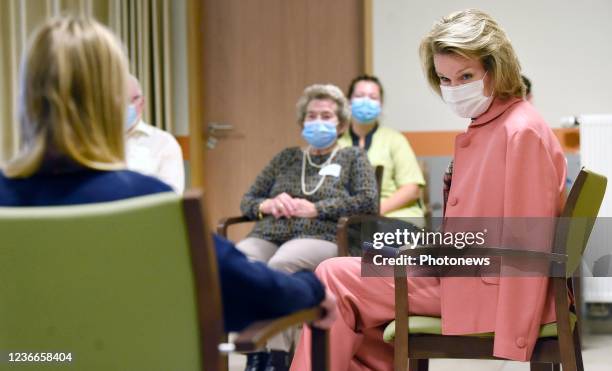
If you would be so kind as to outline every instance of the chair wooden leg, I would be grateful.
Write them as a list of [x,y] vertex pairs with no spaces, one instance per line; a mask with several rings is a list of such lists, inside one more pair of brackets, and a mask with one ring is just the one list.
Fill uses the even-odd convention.
[[530,371],[559,371],[558,364],[556,365],[552,363],[541,363],[531,362],[530,365]]
[[311,327],[312,333],[311,355],[312,371],[329,371],[328,333],[327,331],[319,329],[315,327]]
[[574,329],[573,336],[574,349],[576,362],[576,370],[579,371],[584,371],[584,369],[581,348],[581,344],[580,334],[579,323],[577,323]]
[[[229,369],[229,354],[223,357],[222,358],[221,363],[219,371],[228,371]],[[222,338],[222,342],[227,343],[229,342],[229,336],[228,334],[224,334],[224,335]]]
[[428,371],[429,365],[429,359],[409,359],[408,370],[411,371]]
[[560,362],[564,371],[578,371],[575,351],[574,336],[570,327],[569,312],[567,301],[569,293],[568,291],[566,278],[561,277],[554,277],[550,279],[554,289],[556,313],[558,330],[558,338]]

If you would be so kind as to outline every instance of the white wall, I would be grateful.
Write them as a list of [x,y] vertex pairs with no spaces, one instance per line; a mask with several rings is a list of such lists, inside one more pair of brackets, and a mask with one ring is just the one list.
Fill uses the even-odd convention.
[[464,129],[467,125],[466,120],[456,118],[427,85],[421,69],[417,50],[421,39],[431,28],[434,22],[453,11],[469,8],[479,8],[491,14],[502,26],[510,38],[522,64],[524,74],[530,78],[533,85],[534,103],[546,120],[554,127],[560,126],[559,117],[583,113],[612,113],[612,1],[604,0],[573,1],[569,0],[516,0],[512,1],[456,0],[416,1],[394,0],[375,0],[373,7],[374,72],[382,79],[385,89],[384,124],[405,131],[455,130]]

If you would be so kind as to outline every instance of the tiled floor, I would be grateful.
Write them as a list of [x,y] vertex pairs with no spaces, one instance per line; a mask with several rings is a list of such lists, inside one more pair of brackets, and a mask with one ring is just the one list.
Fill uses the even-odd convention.
[[[583,344],[583,355],[585,370],[590,371],[608,371],[612,370],[612,335],[586,335]],[[529,364],[517,362],[499,361],[465,360],[431,360],[430,365],[430,371],[525,371],[529,370]],[[245,357],[241,355],[232,355],[230,358],[230,371],[241,371],[244,369]]]

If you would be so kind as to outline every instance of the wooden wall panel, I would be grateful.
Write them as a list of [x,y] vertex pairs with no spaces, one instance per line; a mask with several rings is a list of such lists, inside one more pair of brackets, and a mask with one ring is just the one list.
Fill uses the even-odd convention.
[[238,214],[240,199],[261,169],[283,148],[303,144],[296,119],[295,104],[305,86],[315,83],[333,83],[345,90],[351,79],[363,71],[363,1],[345,0],[326,1],[322,0],[268,0],[246,1],[236,0],[218,1],[205,1],[202,18],[204,34],[203,77],[204,90],[202,126],[214,122],[232,125],[234,130],[225,134],[219,132],[217,146],[206,153],[204,181],[213,220],[223,216]]

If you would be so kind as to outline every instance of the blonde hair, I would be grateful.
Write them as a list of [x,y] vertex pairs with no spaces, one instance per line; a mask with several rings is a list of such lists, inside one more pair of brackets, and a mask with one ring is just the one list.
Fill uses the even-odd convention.
[[93,19],[70,16],[48,20],[32,36],[22,61],[20,78],[19,119],[21,127],[21,150],[17,157],[3,170],[8,177],[27,177],[39,170],[47,160],[55,158],[69,160],[84,167],[101,170],[114,170],[124,168],[124,118],[127,101],[127,84],[128,72],[127,61],[120,43],[111,32]]
[[306,88],[296,104],[297,112],[297,121],[299,125],[303,125],[307,112],[306,112],[308,104],[313,100],[319,99],[328,99],[336,103],[337,107],[336,112],[335,112],[339,122],[338,127],[338,132],[341,132],[349,122],[351,117],[350,108],[349,104],[341,89],[334,85],[330,84],[314,84]]
[[435,24],[433,28],[421,42],[419,50],[422,65],[430,86],[440,96],[440,80],[436,72],[433,59],[435,54],[456,54],[471,59],[479,59],[494,81],[493,95],[503,99],[511,97],[525,97],[525,87],[521,78],[521,69],[519,61],[505,32],[493,18],[486,13],[475,9],[469,9],[450,14]]

